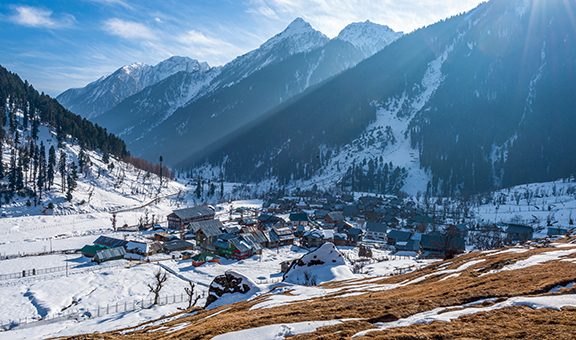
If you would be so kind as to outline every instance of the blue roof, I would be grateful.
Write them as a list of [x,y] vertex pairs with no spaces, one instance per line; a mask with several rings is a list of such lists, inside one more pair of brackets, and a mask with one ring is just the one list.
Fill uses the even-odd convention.
[[387,225],[382,223],[374,222],[368,222],[366,225],[366,230],[372,232],[374,232],[385,233],[388,229]]
[[308,215],[304,212],[300,212],[296,213],[291,213],[289,216],[289,220],[293,222],[308,222],[309,220],[309,219]]
[[391,238],[397,241],[406,241],[410,239],[411,233],[406,231],[396,230],[391,230],[388,234],[388,238]]

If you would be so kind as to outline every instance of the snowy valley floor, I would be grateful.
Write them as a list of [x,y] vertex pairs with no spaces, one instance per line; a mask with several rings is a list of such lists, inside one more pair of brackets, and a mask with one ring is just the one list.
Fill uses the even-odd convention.
[[94,338],[113,339],[124,337],[136,339],[157,338],[209,338],[219,335],[218,339],[253,338],[281,338],[291,335],[296,339],[367,338],[400,339],[410,337],[422,339],[442,338],[514,338],[573,339],[576,331],[576,239],[549,244],[538,242],[520,248],[470,253],[451,260],[434,263],[416,272],[385,278],[367,277],[345,281],[329,282],[316,287],[308,287],[279,283],[270,285],[271,292],[254,297],[247,301],[183,316],[179,319],[121,331],[94,335]]

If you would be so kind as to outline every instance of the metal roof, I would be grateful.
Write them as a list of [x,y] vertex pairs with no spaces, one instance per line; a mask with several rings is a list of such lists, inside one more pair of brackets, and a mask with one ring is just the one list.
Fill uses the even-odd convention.
[[222,231],[223,225],[220,220],[208,220],[206,221],[199,221],[190,223],[190,229],[197,233],[200,229],[207,237],[214,236],[218,236],[224,233]]
[[93,243],[96,245],[100,245],[105,246],[111,248],[120,247],[124,247],[128,242],[125,240],[104,236],[99,236]]
[[108,260],[118,259],[123,258],[126,254],[126,250],[122,247],[115,247],[117,248],[113,248],[101,250],[97,252],[94,258],[96,261],[100,261],[100,262]]
[[174,215],[182,220],[185,220],[210,216],[214,216],[215,212],[214,208],[210,206],[202,205],[204,206],[197,206],[178,210],[174,210],[171,215]]
[[382,223],[372,222],[368,222],[366,225],[366,230],[371,232],[386,233],[388,229],[387,225]]

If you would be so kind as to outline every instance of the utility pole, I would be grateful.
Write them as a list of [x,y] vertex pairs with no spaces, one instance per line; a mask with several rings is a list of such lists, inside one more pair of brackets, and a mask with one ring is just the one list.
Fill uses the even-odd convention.
[[161,156],[159,157],[160,167],[160,187],[159,191],[160,191],[162,187],[163,175],[163,156]]

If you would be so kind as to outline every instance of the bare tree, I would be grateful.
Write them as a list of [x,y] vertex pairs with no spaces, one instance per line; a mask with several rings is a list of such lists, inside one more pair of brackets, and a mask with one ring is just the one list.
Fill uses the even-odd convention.
[[189,309],[197,304],[197,303],[200,298],[200,294],[197,294],[194,300],[195,289],[195,285],[193,282],[189,281],[190,288],[186,287],[185,286],[185,291],[188,297],[188,309]]
[[148,283],[147,285],[149,289],[150,292],[154,294],[154,305],[158,304],[159,296],[160,296],[160,292],[164,285],[167,280],[167,273],[159,269],[154,275],[154,282],[152,283]]

